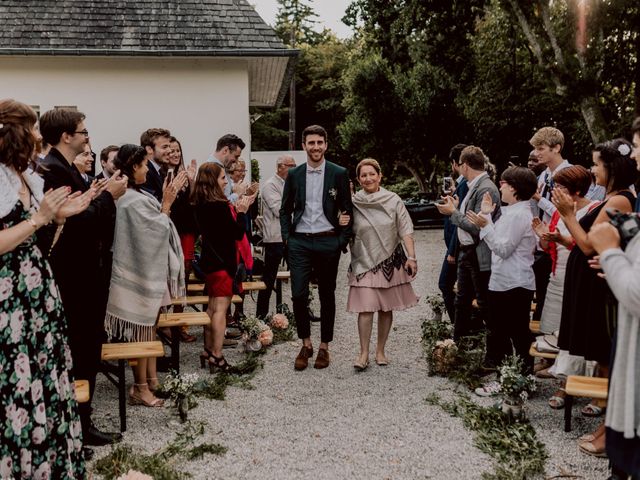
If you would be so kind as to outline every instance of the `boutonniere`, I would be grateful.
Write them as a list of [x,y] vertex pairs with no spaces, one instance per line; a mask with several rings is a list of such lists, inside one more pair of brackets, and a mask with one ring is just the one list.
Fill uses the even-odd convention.
[[337,196],[337,190],[335,188],[331,188],[330,190],[329,188],[328,194],[335,200]]

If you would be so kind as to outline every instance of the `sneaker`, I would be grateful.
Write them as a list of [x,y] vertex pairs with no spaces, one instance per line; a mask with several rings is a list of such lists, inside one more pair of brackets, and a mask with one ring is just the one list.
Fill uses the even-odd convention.
[[475,394],[481,397],[489,397],[494,396],[500,393],[501,389],[500,383],[496,381],[491,382],[487,383],[481,387],[475,388]]

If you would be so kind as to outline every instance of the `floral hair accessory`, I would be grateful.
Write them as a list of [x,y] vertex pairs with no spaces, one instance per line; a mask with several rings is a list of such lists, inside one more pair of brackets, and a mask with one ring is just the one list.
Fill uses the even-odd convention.
[[624,156],[630,155],[631,149],[627,144],[620,144],[617,149],[620,154]]

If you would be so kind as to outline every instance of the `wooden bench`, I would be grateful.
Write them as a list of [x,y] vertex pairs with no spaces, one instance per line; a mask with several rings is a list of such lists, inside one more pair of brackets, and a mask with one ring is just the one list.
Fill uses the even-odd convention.
[[529,328],[532,333],[535,334],[539,334],[541,333],[540,326],[540,321],[531,320],[529,324]]
[[[262,281],[247,281],[242,283],[242,285],[244,292],[257,291],[262,290],[266,290],[266,284]],[[197,295],[202,294],[205,290],[205,284],[201,283],[192,283],[187,286],[187,295]]]
[[545,352],[541,352],[537,350],[535,346],[535,341],[534,344],[533,342],[529,351],[529,355],[539,358],[554,359],[557,357],[557,353]]
[[282,283],[288,283],[290,278],[290,271],[278,271],[276,278],[275,290],[276,296],[276,307],[282,304]]
[[89,401],[90,397],[90,391],[89,382],[86,380],[77,380],[74,382],[76,399],[78,403],[85,403]]
[[175,313],[165,313],[160,315],[158,325],[159,328],[170,328],[171,333],[170,337],[161,330],[157,331],[158,335],[163,343],[171,348],[171,353],[169,367],[179,373],[180,367],[180,328],[184,326],[201,326],[210,324],[210,318],[206,312],[177,312]]
[[565,422],[565,432],[571,431],[571,421],[573,401],[573,397],[587,397],[599,400],[606,400],[608,397],[608,378],[603,378],[571,375],[567,377],[565,389],[566,393],[564,418]]
[[[178,298],[172,299],[171,305],[176,306],[182,306],[183,304],[191,306],[204,305],[208,305],[209,299],[209,295],[197,295],[195,296],[180,297]],[[231,302],[234,304],[239,304],[243,302],[242,298],[238,295],[233,295]]]
[[[164,349],[161,341],[151,341],[147,342],[136,342],[103,344],[101,357],[102,363],[102,372],[118,389],[119,401],[120,429],[122,432],[126,431],[126,387],[125,366],[127,361],[131,359],[144,358],[152,358],[164,356]],[[117,361],[117,367],[106,362],[110,361]]]

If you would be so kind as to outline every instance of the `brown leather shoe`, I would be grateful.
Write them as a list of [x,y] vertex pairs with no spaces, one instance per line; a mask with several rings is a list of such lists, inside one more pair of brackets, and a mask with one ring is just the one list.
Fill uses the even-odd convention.
[[328,367],[330,363],[330,359],[329,352],[327,349],[322,348],[318,350],[318,354],[315,361],[314,366],[314,368],[319,369],[323,369]]
[[294,366],[295,370],[300,371],[306,369],[308,365],[308,361],[313,355],[313,347],[307,347],[303,345],[298,355],[295,360]]

